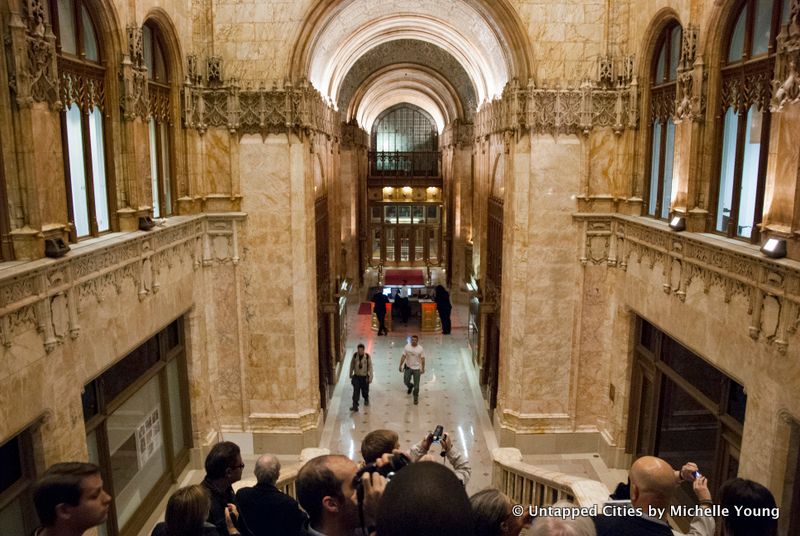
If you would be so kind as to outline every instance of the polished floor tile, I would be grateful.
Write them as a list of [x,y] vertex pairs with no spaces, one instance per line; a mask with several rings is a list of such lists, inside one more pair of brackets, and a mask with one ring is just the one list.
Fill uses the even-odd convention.
[[[357,315],[357,303],[348,312],[348,333],[347,350],[343,371],[333,393],[320,446],[345,455],[355,460],[361,460],[360,445],[364,436],[373,429],[386,428],[399,432],[401,449],[408,449],[440,423],[455,441],[455,446],[467,454],[472,467],[472,475],[467,492],[472,493],[489,485],[491,481],[491,451],[497,444],[479,389],[467,336],[467,314],[465,308],[456,306],[452,312],[453,327],[451,335],[419,333],[419,319],[411,319],[407,327],[396,321],[392,332],[379,338],[370,328],[370,315]],[[358,413],[348,411],[352,404],[352,389],[348,375],[351,357],[358,343],[363,343],[373,358],[374,379],[370,387],[370,407],[365,407],[362,400]],[[407,394],[402,375],[398,369],[403,349],[412,334],[418,334],[426,356],[426,372],[422,377],[418,405],[414,405],[412,395]]]

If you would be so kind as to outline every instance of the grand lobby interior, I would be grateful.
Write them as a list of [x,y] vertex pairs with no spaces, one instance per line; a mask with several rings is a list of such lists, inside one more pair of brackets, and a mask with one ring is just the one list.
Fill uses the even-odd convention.
[[[800,533],[800,0],[5,0],[0,5],[4,52],[0,62],[0,534],[27,535],[38,525],[31,498],[32,483],[54,462],[86,459],[99,465],[114,502],[101,536],[147,536],[172,490],[202,478],[203,458],[213,444],[226,439],[241,445],[247,477],[258,454],[275,453],[283,460],[287,490],[301,460],[323,449],[359,460],[359,442],[370,429],[393,428],[406,449],[440,423],[472,461],[470,493],[495,484],[521,502],[547,503],[562,497],[584,504],[608,493],[640,455],[659,455],[675,467],[694,460],[715,490],[737,474],[768,486],[781,508],[780,535]],[[375,359],[370,405],[352,413],[348,370],[359,342]],[[404,344],[417,333],[429,359],[416,406],[397,371]],[[388,335],[379,337],[369,300],[408,286],[412,296],[408,323],[393,302]],[[431,295],[437,284],[450,290],[453,332],[444,335]],[[689,489],[678,500],[695,501]]]

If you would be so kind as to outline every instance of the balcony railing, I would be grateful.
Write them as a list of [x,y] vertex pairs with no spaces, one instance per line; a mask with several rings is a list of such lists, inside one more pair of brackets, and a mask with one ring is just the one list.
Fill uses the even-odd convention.
[[369,151],[369,178],[439,178],[439,151],[432,151],[391,152],[377,151]]
[[538,506],[549,506],[560,500],[567,500],[581,507],[601,506],[608,498],[609,492],[606,486],[600,482],[547,470],[524,462],[520,450],[513,448],[498,448],[493,450],[493,486],[507,495],[514,504]]

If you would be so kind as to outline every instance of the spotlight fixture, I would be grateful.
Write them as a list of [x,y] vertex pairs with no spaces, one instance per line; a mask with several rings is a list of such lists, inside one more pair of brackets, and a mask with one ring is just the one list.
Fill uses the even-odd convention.
[[685,230],[686,226],[685,217],[681,216],[675,216],[670,220],[669,227],[674,231],[679,232]]
[[786,240],[777,238],[769,238],[760,249],[761,253],[771,258],[781,258],[785,257],[787,253]]

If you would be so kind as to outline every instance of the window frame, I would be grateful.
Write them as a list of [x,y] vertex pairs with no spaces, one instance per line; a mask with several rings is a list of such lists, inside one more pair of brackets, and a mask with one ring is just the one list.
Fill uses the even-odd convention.
[[[663,194],[665,177],[667,130],[669,124],[675,114],[675,103],[677,91],[677,76],[670,80],[672,39],[675,28],[679,29],[678,37],[682,42],[683,28],[677,19],[671,19],[660,31],[651,59],[649,83],[650,97],[650,115],[647,124],[648,156],[645,160],[645,191],[643,207],[643,215],[654,219],[665,220],[669,219],[669,207],[667,207],[667,216],[662,218],[664,196]],[[650,206],[650,199],[653,188],[653,159],[655,130],[653,126],[657,119],[660,126],[660,137],[658,151],[658,176],[656,180],[655,208]],[[660,80],[656,80],[659,57],[662,50],[665,54],[664,77]],[[674,156],[675,148],[673,139],[672,161],[674,165]],[[680,53],[676,63],[676,72],[680,62]],[[669,201],[670,206],[673,200],[670,192]],[[673,133],[676,126],[673,121]],[[674,166],[671,172],[674,177]]]
[[[60,113],[62,152],[66,193],[67,214],[70,225],[69,236],[71,243],[116,231],[118,227],[116,207],[116,191],[113,162],[109,154],[109,147],[113,146],[107,116],[106,90],[108,71],[106,61],[107,54],[104,46],[97,15],[93,10],[90,3],[83,0],[71,0],[75,17],[74,24],[77,56],[62,50],[57,0],[49,0],[49,11],[53,31],[56,37],[57,64],[62,87],[61,98],[63,107]],[[77,105],[81,115],[82,160],[85,182],[89,234],[79,236],[72,196],[72,178],[70,169],[69,142],[67,127],[67,112],[73,105]],[[108,229],[100,231],[97,219],[97,200],[94,192],[97,179],[95,175],[92,162],[94,155],[90,139],[89,113],[97,106],[101,119],[103,154],[96,156],[103,161],[106,203],[108,214]],[[87,60],[84,40],[85,34],[82,14],[84,9],[89,17],[97,44],[98,61]],[[64,79],[69,77],[96,87],[79,101],[69,97]]]
[[[756,0],[739,0],[725,25],[720,51],[720,59],[718,67],[720,102],[718,113],[715,119],[716,134],[715,147],[715,179],[712,183],[711,202],[709,213],[710,232],[738,240],[756,244],[760,242],[760,225],[762,221],[770,138],[771,120],[769,101],[776,57],[776,41],[780,28],[783,3],[789,0],[774,0],[770,24],[770,36],[766,53],[753,57],[752,55]],[[753,106],[762,114],[758,165],[756,175],[752,228],[750,237],[738,235],[738,228],[741,218],[740,210],[748,113]],[[717,222],[723,190],[723,171],[728,160],[723,161],[725,118],[729,109],[733,110],[737,120],[733,156],[732,191],[727,225],[725,230],[717,230]],[[734,61],[728,60],[737,22],[745,9],[743,52],[741,58]],[[759,76],[765,85],[762,92],[754,91],[737,91],[737,88],[751,87],[758,88]],[[744,100],[737,97],[744,93]]]
[[32,494],[34,485],[36,481],[36,467],[34,455],[33,440],[31,431],[32,425],[0,444],[3,446],[12,441],[18,441],[19,465],[21,474],[19,479],[8,487],[0,492],[0,511],[19,498],[22,508],[22,521],[27,534],[34,530],[38,524],[38,519],[34,508]]
[[0,262],[10,261],[14,259],[13,250],[10,234],[10,213],[7,192],[7,185],[5,175],[5,170],[3,148],[2,140],[0,138]]
[[[174,216],[176,204],[174,193],[176,192],[174,145],[172,131],[174,124],[172,118],[174,107],[172,96],[172,74],[166,53],[167,49],[162,29],[152,18],[145,21],[142,27],[147,27],[150,33],[154,70],[159,59],[165,74],[165,80],[157,80],[148,67],[148,80],[149,107],[148,114],[148,137],[152,120],[155,125],[155,140],[156,191],[152,191],[153,199],[153,216],[161,218]],[[150,157],[151,171],[153,168],[153,155],[151,150]],[[156,194],[160,213],[156,216]],[[170,176],[165,180],[164,173],[165,169]],[[156,51],[160,48],[160,56]],[[143,40],[146,34],[143,30]],[[168,161],[165,167],[165,157]],[[150,186],[152,190],[152,176]],[[169,197],[169,203],[165,202]]]
[[[185,337],[185,323],[183,317],[179,317],[102,373],[84,386],[84,391],[92,390],[96,404],[96,413],[84,417],[86,437],[93,432],[96,438],[98,458],[106,488],[112,496],[116,497],[106,423],[109,417],[154,378],[157,378],[160,397],[159,409],[161,418],[163,436],[162,441],[166,457],[166,470],[143,498],[123,529],[118,524],[116,507],[109,509],[106,525],[107,536],[131,536],[137,534],[172,485],[176,482],[184,468],[188,465],[192,446],[192,421],[189,392],[187,353]],[[154,338],[157,340],[158,360],[110,399],[106,400],[103,391],[103,375]],[[172,413],[169,402],[169,390],[167,374],[168,364],[177,359],[177,365],[181,410],[184,416],[183,425],[184,449],[175,453],[173,442]],[[169,348],[169,331],[174,325],[177,335],[176,343]]]

